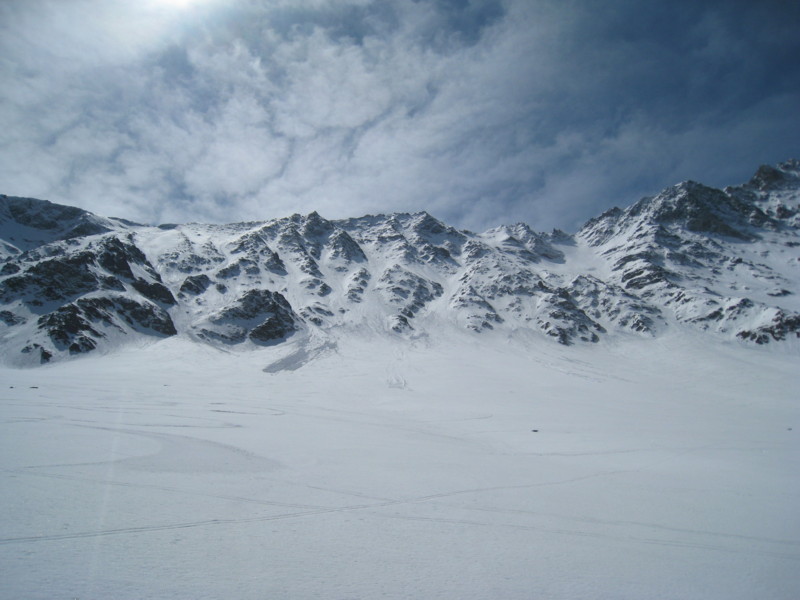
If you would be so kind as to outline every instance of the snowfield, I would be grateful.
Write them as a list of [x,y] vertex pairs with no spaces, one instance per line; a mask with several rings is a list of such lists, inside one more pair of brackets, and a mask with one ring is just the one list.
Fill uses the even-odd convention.
[[28,370],[0,369],[1,468],[0,597],[11,599],[373,599],[377,598],[514,599],[797,599],[800,595],[800,440],[798,352],[787,345],[756,349],[682,332],[642,341],[617,338],[590,346],[567,347],[490,331],[480,337],[443,330],[440,335],[409,340],[350,335],[316,340],[298,336],[281,345],[233,354],[178,338]]

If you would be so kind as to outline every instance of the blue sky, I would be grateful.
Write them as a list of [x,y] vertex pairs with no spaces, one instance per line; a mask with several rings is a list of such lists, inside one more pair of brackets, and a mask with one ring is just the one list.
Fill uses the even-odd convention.
[[5,0],[0,6],[0,192],[42,198],[147,223],[265,219],[316,210],[329,219],[386,212],[426,210],[451,224],[479,231],[503,223],[526,222],[539,231],[557,227],[570,231],[611,205],[623,206],[687,178],[718,186],[745,182],[759,165],[800,156],[800,4],[788,1],[673,2],[561,0],[252,0]]

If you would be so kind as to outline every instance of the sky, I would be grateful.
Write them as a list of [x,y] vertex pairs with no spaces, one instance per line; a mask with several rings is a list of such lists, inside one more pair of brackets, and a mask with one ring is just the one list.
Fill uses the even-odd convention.
[[541,231],[557,228],[572,231],[610,206],[624,206],[687,178],[716,186],[744,183],[760,164],[774,164],[800,155],[800,4],[795,1],[491,0],[0,0],[0,193],[46,199],[144,223],[262,220],[315,211],[330,219],[381,213],[426,211],[455,226],[476,231],[522,221]]

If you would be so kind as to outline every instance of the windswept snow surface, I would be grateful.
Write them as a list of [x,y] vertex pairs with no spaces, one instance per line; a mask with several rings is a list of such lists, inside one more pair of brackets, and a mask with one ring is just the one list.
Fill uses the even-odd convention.
[[227,353],[174,337],[150,346],[28,370],[0,369],[0,498],[0,596],[11,599],[271,598],[620,599],[797,599],[800,595],[800,432],[797,356],[678,335],[567,348],[489,334],[477,345],[474,337],[453,333],[439,339],[393,340],[352,336],[315,345],[305,338],[251,352]]

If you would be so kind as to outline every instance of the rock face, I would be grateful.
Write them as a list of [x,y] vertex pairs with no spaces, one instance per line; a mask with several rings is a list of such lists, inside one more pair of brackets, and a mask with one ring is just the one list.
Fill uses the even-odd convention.
[[789,161],[776,167],[760,167],[750,182],[740,186],[717,190],[692,182],[685,182],[666,190],[654,197],[644,199],[625,210],[614,209],[587,223],[576,235],[602,257],[611,270],[605,282],[615,284],[675,321],[761,344],[798,338],[798,278],[800,266],[798,207],[800,203],[800,162]]
[[719,190],[693,182],[683,182],[624,209],[614,208],[589,221],[574,236],[560,231],[539,234],[524,224],[499,227],[481,234],[455,230],[426,213],[368,216],[331,222],[314,213],[264,222],[148,227],[34,199],[0,197],[0,348],[7,363],[36,364],[97,350],[106,351],[127,341],[183,335],[204,343],[239,348],[279,343],[291,336],[368,327],[388,335],[417,336],[449,324],[482,334],[492,331],[526,331],[561,344],[595,343],[606,336],[657,336],[669,329],[686,328],[757,346],[800,338],[800,162],[760,167],[748,184]]
[[280,293],[263,290],[251,289],[233,303],[210,316],[203,325],[196,325],[199,336],[206,339],[220,341],[227,344],[237,344],[249,339],[258,343],[270,343],[284,339],[295,331],[297,318],[286,299]]
[[6,328],[3,338],[4,348],[19,346],[19,352],[47,363],[54,356],[80,354],[94,350],[113,338],[131,334],[161,337],[175,335],[177,331],[168,310],[176,304],[176,300],[141,250],[135,244],[133,235],[129,233],[100,232],[79,238],[53,242],[6,259],[5,265],[8,275],[0,280],[0,300],[7,308],[3,311]]

